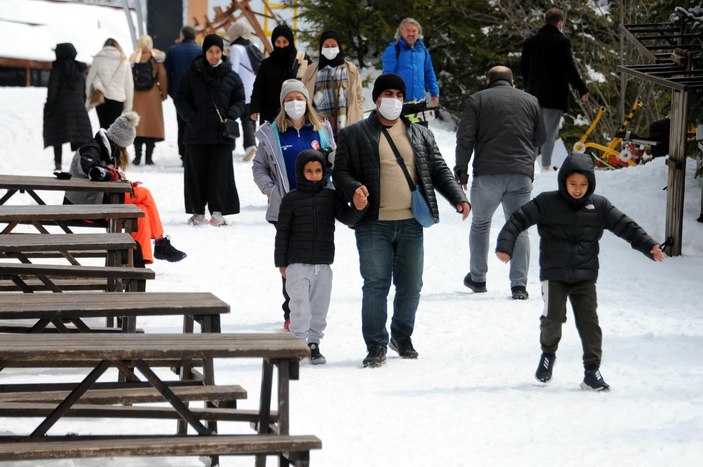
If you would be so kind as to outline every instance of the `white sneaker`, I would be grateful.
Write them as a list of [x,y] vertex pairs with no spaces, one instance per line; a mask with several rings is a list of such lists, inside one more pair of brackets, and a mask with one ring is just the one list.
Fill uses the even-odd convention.
[[229,225],[225,218],[222,216],[221,212],[216,211],[212,213],[210,221],[209,220],[210,224],[211,225],[216,227]]
[[257,146],[251,146],[247,148],[246,147],[245,154],[243,157],[243,161],[249,161],[255,157],[257,148],[255,147]]
[[205,216],[204,214],[195,214],[189,218],[187,223],[190,225],[204,225],[208,223],[208,221]]

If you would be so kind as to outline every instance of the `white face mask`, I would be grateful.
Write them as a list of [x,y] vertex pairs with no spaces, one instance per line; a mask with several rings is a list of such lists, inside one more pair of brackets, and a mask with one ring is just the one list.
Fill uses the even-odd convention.
[[403,104],[402,100],[394,98],[381,98],[381,102],[378,109],[379,113],[387,120],[396,120],[400,115],[402,110]]
[[340,50],[338,47],[333,47],[331,48],[322,48],[321,52],[323,56],[329,60],[332,60],[339,54]]
[[286,101],[284,104],[284,109],[289,118],[293,120],[298,120],[303,117],[306,111],[306,100],[293,100],[291,101]]

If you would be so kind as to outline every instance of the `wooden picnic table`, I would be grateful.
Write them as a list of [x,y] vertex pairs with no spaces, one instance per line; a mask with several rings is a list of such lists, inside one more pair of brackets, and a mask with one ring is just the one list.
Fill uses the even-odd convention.
[[[183,332],[192,333],[194,322],[199,322],[202,333],[217,333],[221,332],[220,315],[230,312],[230,306],[211,293],[195,292],[131,292],[100,294],[88,292],[77,292],[69,294],[4,294],[0,303],[0,319],[9,320],[29,321],[35,323],[24,329],[31,334],[41,332],[51,324],[60,332],[78,331],[91,333],[92,329],[84,320],[88,318],[131,318],[123,320],[123,332],[134,332],[138,317],[155,316],[183,316]],[[75,329],[68,329],[65,324],[66,320],[74,325]]]
[[[15,434],[0,436],[0,460],[15,460],[35,458],[83,457],[101,457],[113,455],[138,455],[257,454],[257,465],[265,465],[265,454],[277,453],[282,466],[291,460],[297,465],[308,465],[310,449],[320,449],[320,440],[312,436],[299,437],[289,436],[290,382],[299,378],[299,360],[309,356],[309,350],[303,341],[288,333],[236,333],[228,334],[206,333],[200,334],[122,334],[111,335],[75,334],[70,336],[57,334],[41,335],[0,335],[0,366],[7,368],[52,368],[57,367],[92,368],[86,377],[75,385],[63,400],[50,408],[32,403],[0,403],[0,417],[42,416],[44,420],[28,435]],[[248,435],[246,439],[223,435],[204,425],[202,413],[190,409],[156,373],[153,368],[173,365],[169,362],[193,358],[259,359],[263,361],[259,407],[255,414],[243,414],[241,420],[255,421],[257,436]],[[193,436],[163,435],[155,437],[140,432],[138,423],[133,426],[134,433],[118,433],[96,436],[47,436],[47,431],[65,416],[100,417],[101,427],[109,430],[110,424],[104,423],[103,417],[154,418],[150,413],[137,407],[124,407],[124,413],[111,406],[102,407],[82,403],[81,397],[97,383],[99,378],[112,366],[128,376],[126,384],[134,383],[137,370],[149,385],[159,392],[170,405],[169,409],[190,425],[198,434],[214,444],[206,449]],[[25,374],[32,382],[32,392],[54,389],[51,384],[36,383],[34,374]],[[272,411],[273,369],[277,368],[277,411]],[[218,411],[222,411],[222,421],[233,409],[212,408],[207,411],[211,418],[218,419]],[[0,393],[14,390],[20,375],[14,375],[12,385],[0,384]],[[140,449],[129,443],[136,438],[149,441]],[[7,431],[11,431],[10,424],[5,424]]]
[[55,177],[0,174],[0,189],[7,190],[0,200],[0,205],[4,204],[13,196],[18,192],[27,192],[39,205],[45,205],[44,200],[35,192],[40,191],[73,191],[96,192],[104,192],[107,196],[107,201],[111,204],[118,204],[122,203],[125,193],[131,191],[131,183],[127,181],[99,182],[76,177],[68,180],[62,180]]
[[138,218],[144,217],[144,213],[139,207],[129,204],[97,204],[79,205],[0,205],[0,223],[8,224],[0,234],[10,233],[19,223],[27,223],[33,225],[40,233],[49,234],[42,224],[49,223],[54,223],[62,228],[66,233],[72,233],[68,227],[69,223],[73,225],[90,226],[83,221],[96,221],[97,225],[104,226],[101,222],[108,221],[107,230],[112,233],[133,232],[137,230],[137,222]]

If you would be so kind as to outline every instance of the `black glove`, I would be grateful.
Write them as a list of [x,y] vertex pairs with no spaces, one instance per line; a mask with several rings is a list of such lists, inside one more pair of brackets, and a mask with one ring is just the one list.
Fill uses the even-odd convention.
[[118,170],[114,168],[109,168],[95,165],[89,171],[88,175],[90,180],[97,181],[108,181],[106,180],[115,181],[120,179]]

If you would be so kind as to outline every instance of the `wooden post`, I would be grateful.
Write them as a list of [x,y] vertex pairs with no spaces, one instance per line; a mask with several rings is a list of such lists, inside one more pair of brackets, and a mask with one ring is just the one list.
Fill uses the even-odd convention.
[[682,250],[683,209],[684,203],[686,159],[686,144],[689,100],[688,91],[672,90],[670,141],[670,150],[667,162],[669,168],[667,190],[667,205],[665,234],[669,247],[667,254],[671,256],[681,256]]

